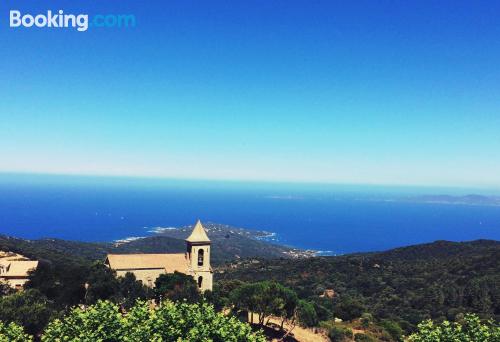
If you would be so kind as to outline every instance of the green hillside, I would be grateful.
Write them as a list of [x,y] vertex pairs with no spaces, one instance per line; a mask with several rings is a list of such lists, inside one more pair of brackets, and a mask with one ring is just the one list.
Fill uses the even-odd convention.
[[[290,258],[294,249],[273,245],[229,228],[218,232],[209,231],[214,247],[216,293],[220,294],[234,287],[234,280],[247,283],[274,280],[294,290],[299,297],[312,303],[320,321],[330,321],[334,317],[353,322],[369,314],[377,324],[395,324],[401,331],[412,332],[418,322],[428,318],[439,320],[459,320],[466,312],[477,313],[480,317],[500,319],[500,242],[485,240],[458,243],[444,241],[399,248],[383,252],[363,253],[332,257]],[[59,306],[73,305],[81,300],[81,286],[86,280],[86,274],[92,270],[92,261],[103,260],[106,253],[132,253],[183,252],[185,247],[183,230],[178,230],[170,235],[162,234],[121,244],[76,242],[53,239],[26,240],[0,236],[0,250],[17,252],[33,259],[44,260],[33,285],[44,292]]]
[[[187,226],[179,229],[161,231],[152,236],[119,243],[92,243],[71,241],[56,239],[48,239],[28,240],[4,236],[0,236],[0,250],[16,252],[35,259],[60,260],[68,257],[86,260],[103,260],[108,253],[180,253],[185,252],[186,245],[184,240],[192,230],[192,226]],[[269,233],[258,231],[253,231],[220,224],[206,223],[205,227],[212,242],[212,261],[214,265],[237,259],[257,257],[262,258],[287,258],[308,256],[313,253],[289,247],[269,243],[259,239]]]
[[[296,260],[257,260],[233,263],[219,269],[216,277],[219,281],[236,279],[246,281],[275,280],[294,289],[301,298],[308,298],[324,309],[325,317],[329,314],[346,319],[358,317],[364,312],[369,312],[377,319],[389,319],[397,321],[405,328],[410,328],[425,318],[452,319],[463,312],[474,312],[483,317],[500,318],[500,242],[481,240],[461,243],[442,241],[391,250],[386,252],[358,254],[334,257],[320,257]],[[320,298],[326,289],[334,289],[335,295],[334,299]]]

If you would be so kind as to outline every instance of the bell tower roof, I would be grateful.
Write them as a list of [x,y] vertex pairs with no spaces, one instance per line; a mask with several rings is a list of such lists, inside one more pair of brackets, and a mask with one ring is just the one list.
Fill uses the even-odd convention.
[[186,239],[187,242],[196,243],[210,243],[210,239],[209,239],[203,226],[200,220],[198,220],[195,225],[192,231],[190,236]]

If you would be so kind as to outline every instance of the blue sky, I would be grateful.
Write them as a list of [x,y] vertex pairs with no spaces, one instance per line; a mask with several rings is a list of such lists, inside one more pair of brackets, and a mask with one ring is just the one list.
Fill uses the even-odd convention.
[[[500,4],[490,1],[181,1],[3,1],[0,5],[0,172],[18,172],[256,180],[500,187]],[[138,25],[134,28],[91,28],[85,33],[70,29],[8,28],[8,18],[10,9],[35,14],[62,9],[67,13],[134,14]]]

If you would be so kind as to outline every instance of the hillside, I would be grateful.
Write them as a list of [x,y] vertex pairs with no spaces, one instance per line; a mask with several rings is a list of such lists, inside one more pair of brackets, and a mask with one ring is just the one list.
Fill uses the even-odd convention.
[[[218,262],[236,259],[257,257],[270,258],[291,258],[312,256],[314,252],[297,249],[281,245],[270,243],[265,240],[271,233],[263,231],[250,230],[216,223],[206,222],[204,226],[213,245],[212,253],[214,262]],[[157,232],[158,236],[179,239],[183,240],[188,237],[193,227],[191,226],[186,226],[178,229],[165,229]],[[140,243],[141,240],[137,240],[133,243]]]
[[[243,261],[226,265],[218,269],[216,277],[219,281],[235,279],[246,281],[253,281],[274,279],[296,290],[300,297],[314,300],[319,307],[324,307],[326,316],[329,313],[345,319],[358,316],[363,312],[370,312],[378,319],[390,319],[398,321],[404,329],[410,328],[423,319],[431,317],[454,319],[457,314],[465,312],[476,312],[485,317],[500,317],[500,242],[484,240],[460,243],[443,241],[395,249],[384,252],[357,254],[335,257],[320,257],[296,260],[261,260]],[[335,294],[334,299],[320,298],[326,289],[332,289]]]
[[[175,253],[184,252],[186,247],[184,240],[192,230],[192,225],[176,229],[163,230],[152,236],[124,242],[114,243],[93,243],[70,241],[50,238],[34,240],[29,240],[4,236],[0,236],[0,250],[17,252],[31,258],[53,260],[60,260],[68,257],[85,260],[103,260],[107,253]],[[260,239],[270,233],[259,231],[253,231],[220,224],[208,223],[204,225],[213,244],[212,255],[212,263],[219,264],[241,258],[291,258],[312,256],[313,252],[269,243]]]
[[[325,321],[336,317],[349,321],[369,312],[380,325],[386,320],[397,324],[404,332],[412,331],[417,323],[426,318],[453,320],[466,312],[478,313],[483,317],[500,317],[500,242],[485,240],[458,243],[443,241],[400,248],[374,253],[362,253],[333,257],[291,258],[293,249],[269,244],[247,234],[245,230],[237,231],[225,226],[207,225],[214,246],[213,251],[217,263],[215,267],[215,292],[220,294],[220,289],[231,288],[231,281],[236,280],[248,282],[275,280],[295,290],[300,298],[308,300],[313,303],[319,319]],[[74,283],[77,289],[83,281],[93,260],[102,260],[107,253],[173,252],[185,250],[183,239],[190,226],[174,231],[124,243],[92,243],[76,242],[53,239],[26,240],[0,236],[0,250],[17,252],[33,259],[50,261],[51,267],[45,266],[41,269],[39,285],[43,288],[47,277],[61,278],[63,288],[55,286],[56,302],[67,303],[66,296],[81,298],[65,292],[66,287]]]

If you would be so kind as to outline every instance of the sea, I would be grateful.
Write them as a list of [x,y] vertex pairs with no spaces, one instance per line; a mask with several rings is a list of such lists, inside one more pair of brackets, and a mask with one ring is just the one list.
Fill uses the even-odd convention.
[[21,174],[1,174],[0,179],[0,234],[28,239],[51,238],[97,242],[107,242],[129,238],[150,236],[162,228],[176,228],[192,224],[198,220],[269,232],[269,242],[318,251],[326,255],[385,250],[397,247],[430,242],[438,240],[465,241],[480,239],[500,240],[500,206],[435,203],[424,203],[412,199],[422,195],[437,195],[444,194],[460,196],[472,193],[499,195],[498,190],[425,187],[278,183],[252,182],[175,180],[116,177],[56,176]]

